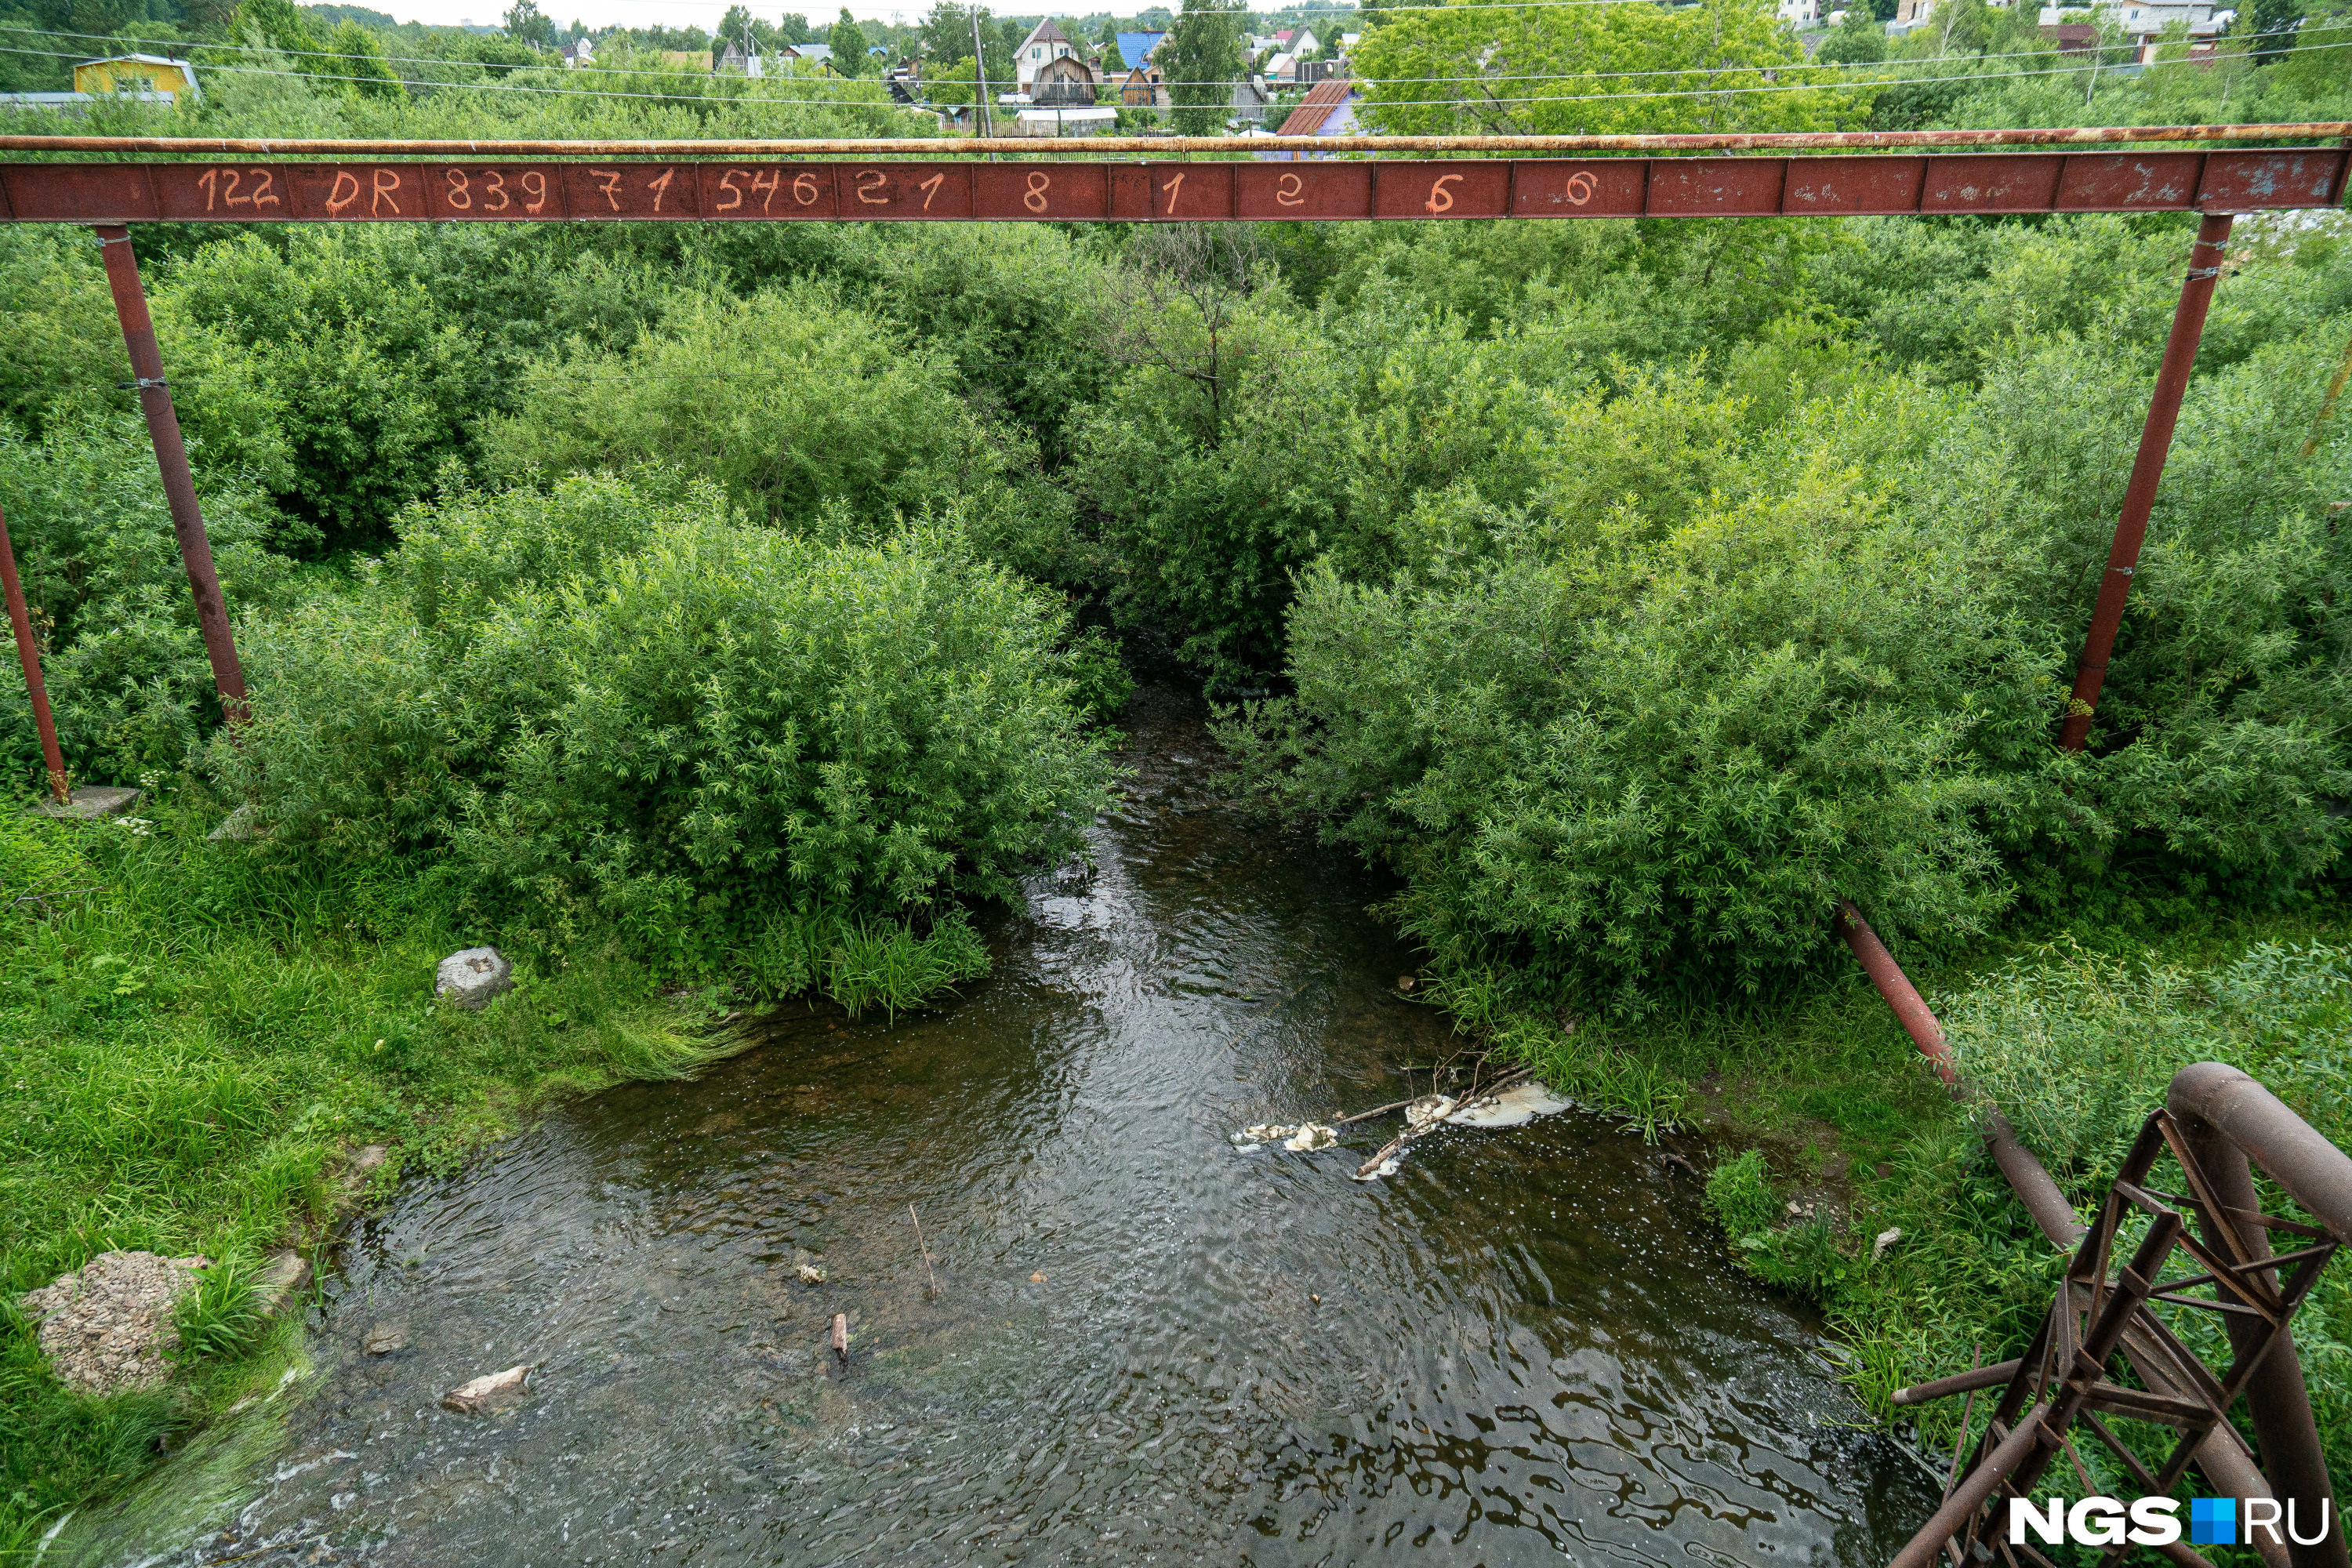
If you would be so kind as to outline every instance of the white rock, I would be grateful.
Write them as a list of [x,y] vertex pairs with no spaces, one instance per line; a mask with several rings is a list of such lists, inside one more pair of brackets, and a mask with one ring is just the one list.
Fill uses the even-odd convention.
[[1905,1233],[1900,1227],[1889,1227],[1875,1237],[1872,1252],[1872,1261],[1876,1262],[1888,1248],[1902,1238]]
[[524,1396],[530,1366],[524,1364],[475,1379],[444,1394],[440,1402],[443,1408],[462,1414],[474,1415],[485,1414],[516,1403]]
[[511,964],[493,947],[479,947],[453,953],[439,963],[435,987],[435,996],[468,1010],[481,1010],[491,999],[512,989]]

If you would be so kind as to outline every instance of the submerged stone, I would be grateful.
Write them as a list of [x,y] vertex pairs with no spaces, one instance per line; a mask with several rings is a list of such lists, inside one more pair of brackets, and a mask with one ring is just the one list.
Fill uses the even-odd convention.
[[473,1415],[488,1414],[518,1403],[527,1394],[528,1363],[474,1379],[442,1395],[441,1407],[461,1414]]

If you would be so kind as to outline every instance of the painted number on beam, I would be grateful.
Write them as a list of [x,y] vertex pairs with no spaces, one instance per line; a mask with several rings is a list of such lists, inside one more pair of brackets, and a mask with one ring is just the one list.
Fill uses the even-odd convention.
[[[263,207],[282,207],[282,201],[276,190],[273,170],[257,166],[242,171],[232,168],[208,168],[195,182],[205,193],[205,212],[229,211],[245,205],[257,210]],[[248,177],[253,183],[251,190],[243,188]]]

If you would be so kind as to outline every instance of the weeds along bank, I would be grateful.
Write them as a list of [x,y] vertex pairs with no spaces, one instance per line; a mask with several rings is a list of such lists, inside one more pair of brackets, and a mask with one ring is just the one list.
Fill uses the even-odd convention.
[[[2351,414],[2318,418],[2352,326],[2352,257],[2335,229],[2246,226],[2218,298],[2091,752],[2069,759],[2052,740],[2188,246],[2178,219],[1530,225],[1061,231],[1051,227],[181,231],[138,240],[256,700],[250,733],[223,736],[145,438],[122,394],[110,303],[88,236],[0,228],[14,331],[0,344],[0,481],[76,773],[157,789],[142,827],[10,830],[7,908],[6,1268],[18,1289],[109,1247],[247,1251],[315,1224],[337,1201],[339,1152],[372,1141],[446,1159],[541,1096],[691,1066],[728,1007],[817,989],[862,1005],[915,997],[978,972],[967,911],[1070,848],[1112,777],[1099,718],[1118,709],[1125,658],[1186,669],[1236,703],[1227,731],[1249,790],[1402,876],[1392,915],[1428,946],[1453,1005],[1591,1099],[1674,1121],[1716,1074],[1727,1125],[1759,1138],[1805,1119],[1895,1173],[1861,1195],[1919,1239],[1871,1265],[1856,1228],[1773,1229],[1748,1255],[1840,1310],[1875,1379],[1965,1359],[1964,1325],[2011,1333],[2048,1265],[1896,1033],[1843,992],[1832,900],[1853,897],[1925,977],[2022,928],[2153,931],[2248,910],[2326,932],[2340,878],[2342,500]],[[9,1324],[12,1528],[26,1528],[143,1460],[215,1384],[102,1411],[64,1397]],[[486,939],[518,957],[525,988],[478,1018],[426,1004],[432,960]],[[0,710],[11,776],[30,791],[38,757],[21,702]],[[1755,1191],[1822,1173],[1770,1140]],[[249,842],[203,837],[236,805],[262,828]],[[1961,1259],[1991,1261],[1990,1296],[1950,1288]],[[2164,1016],[2206,1018],[2192,973]]]

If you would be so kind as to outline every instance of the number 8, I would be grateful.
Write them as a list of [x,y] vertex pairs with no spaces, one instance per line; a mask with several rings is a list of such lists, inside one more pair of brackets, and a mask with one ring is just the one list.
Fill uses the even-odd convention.
[[1046,192],[1051,184],[1048,177],[1043,171],[1031,171],[1027,177],[1027,190],[1023,199],[1025,206],[1034,213],[1043,214],[1047,211]]

